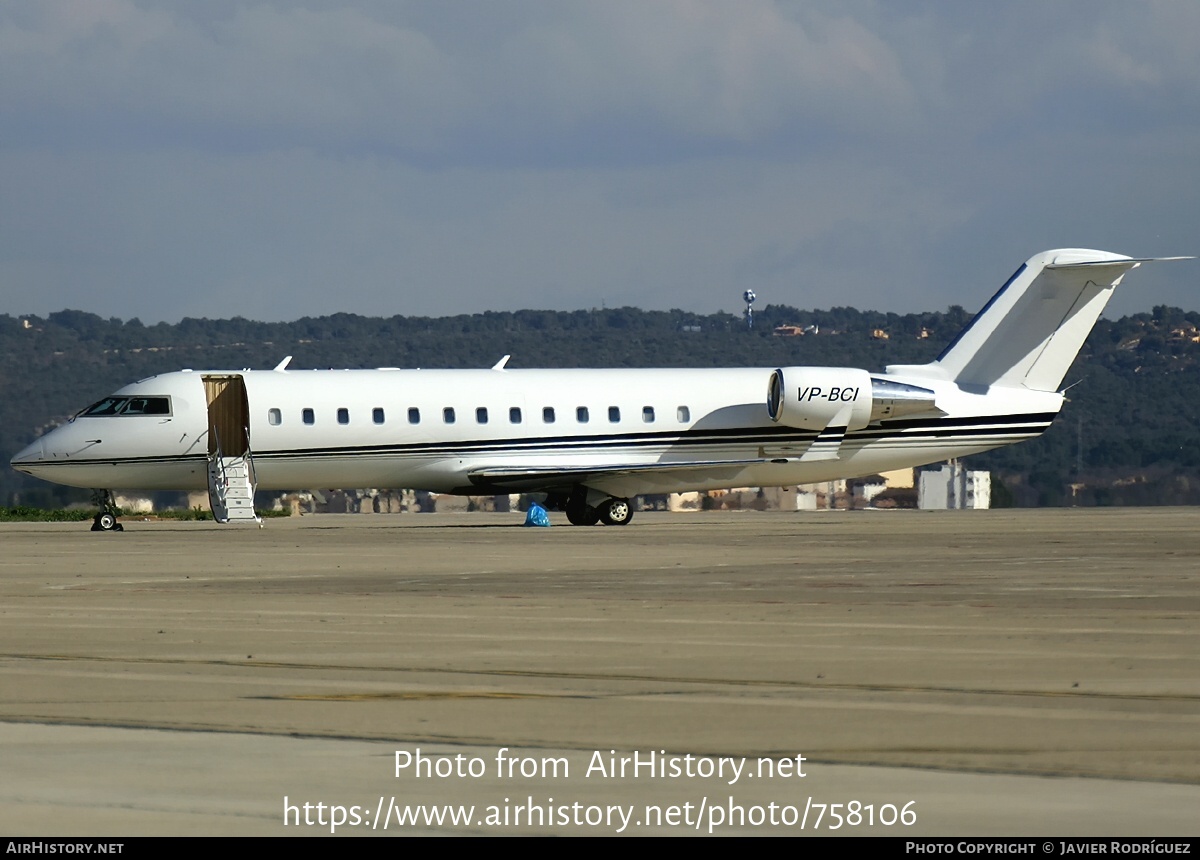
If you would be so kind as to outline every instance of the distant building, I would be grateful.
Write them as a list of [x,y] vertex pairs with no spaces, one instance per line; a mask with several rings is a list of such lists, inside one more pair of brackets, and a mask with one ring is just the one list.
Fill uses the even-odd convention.
[[775,509],[792,511],[817,509],[817,493],[798,487],[764,487],[761,491],[767,503],[768,509]]
[[701,494],[698,492],[685,492],[683,493],[671,493],[668,497],[667,509],[672,512],[700,510],[701,506]]
[[798,325],[782,324],[773,328],[773,335],[779,337],[791,337],[802,336],[806,333],[804,327]]
[[885,481],[888,488],[914,488],[914,477],[915,470],[911,467],[904,467],[906,468],[882,472],[881,476]]
[[[846,478],[837,480],[797,486],[795,489],[797,493],[796,510],[806,510],[846,508],[850,507],[851,499]],[[811,496],[811,500],[803,496]]]
[[918,499],[918,507],[923,510],[968,509],[990,509],[990,472],[965,470],[956,460],[935,470],[920,471]]
[[819,334],[819,326],[815,324],[804,326],[792,324],[782,324],[773,328],[773,335],[780,337],[792,337],[803,336],[809,334]]
[[888,481],[882,475],[874,475],[850,480],[851,502],[852,508],[861,508],[871,504],[874,498],[888,488]]

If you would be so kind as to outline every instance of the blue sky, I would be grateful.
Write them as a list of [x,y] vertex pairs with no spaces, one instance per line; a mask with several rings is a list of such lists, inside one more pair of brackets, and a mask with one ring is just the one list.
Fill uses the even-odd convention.
[[[0,312],[44,314],[67,307],[146,322],[236,315],[269,321],[332,313],[434,315],[528,308],[643,307],[735,312],[747,287],[766,303],[908,311],[980,306],[1026,257],[1051,247],[1092,247],[1138,256],[1200,254],[1200,4],[1192,2],[1009,2],[997,4],[671,0],[371,2],[132,2],[128,0],[43,0],[0,4]],[[1169,304],[1200,310],[1200,263],[1184,261],[1134,271],[1110,307],[1110,317]]]

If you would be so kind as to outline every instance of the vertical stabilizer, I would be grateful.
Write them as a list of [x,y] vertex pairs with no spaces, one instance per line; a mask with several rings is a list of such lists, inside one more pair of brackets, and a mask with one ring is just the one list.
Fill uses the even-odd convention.
[[1079,249],[1057,249],[1037,254],[1022,265],[938,358],[929,365],[888,367],[888,372],[948,379],[967,387],[1008,386],[1051,392],[1056,391],[1095,323],[1125,273],[1146,261],[1102,251]]

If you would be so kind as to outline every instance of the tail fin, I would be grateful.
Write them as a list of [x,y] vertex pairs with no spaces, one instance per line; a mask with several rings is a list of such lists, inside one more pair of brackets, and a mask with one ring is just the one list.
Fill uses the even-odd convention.
[[1107,252],[1082,249],[1057,249],[1037,254],[1022,265],[936,360],[929,365],[888,367],[888,372],[954,380],[963,387],[1001,385],[1055,392],[1123,275],[1148,260],[1185,258],[1132,258]]

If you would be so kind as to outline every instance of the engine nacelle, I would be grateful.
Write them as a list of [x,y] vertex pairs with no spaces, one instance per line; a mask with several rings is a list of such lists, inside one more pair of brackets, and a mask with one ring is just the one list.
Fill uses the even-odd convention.
[[838,427],[843,426],[850,432],[865,428],[872,419],[872,380],[868,371],[851,368],[814,367],[777,368],[770,377],[767,400],[768,413],[772,420],[790,427],[820,431],[831,426]]
[[801,429],[822,430],[829,426],[837,427],[845,425],[847,432],[861,429],[873,422],[884,422],[904,417],[945,415],[936,405],[936,392],[927,388],[884,378],[872,377],[867,371],[851,368],[813,367],[793,367],[776,369],[770,377],[767,401],[768,413],[773,421]]

